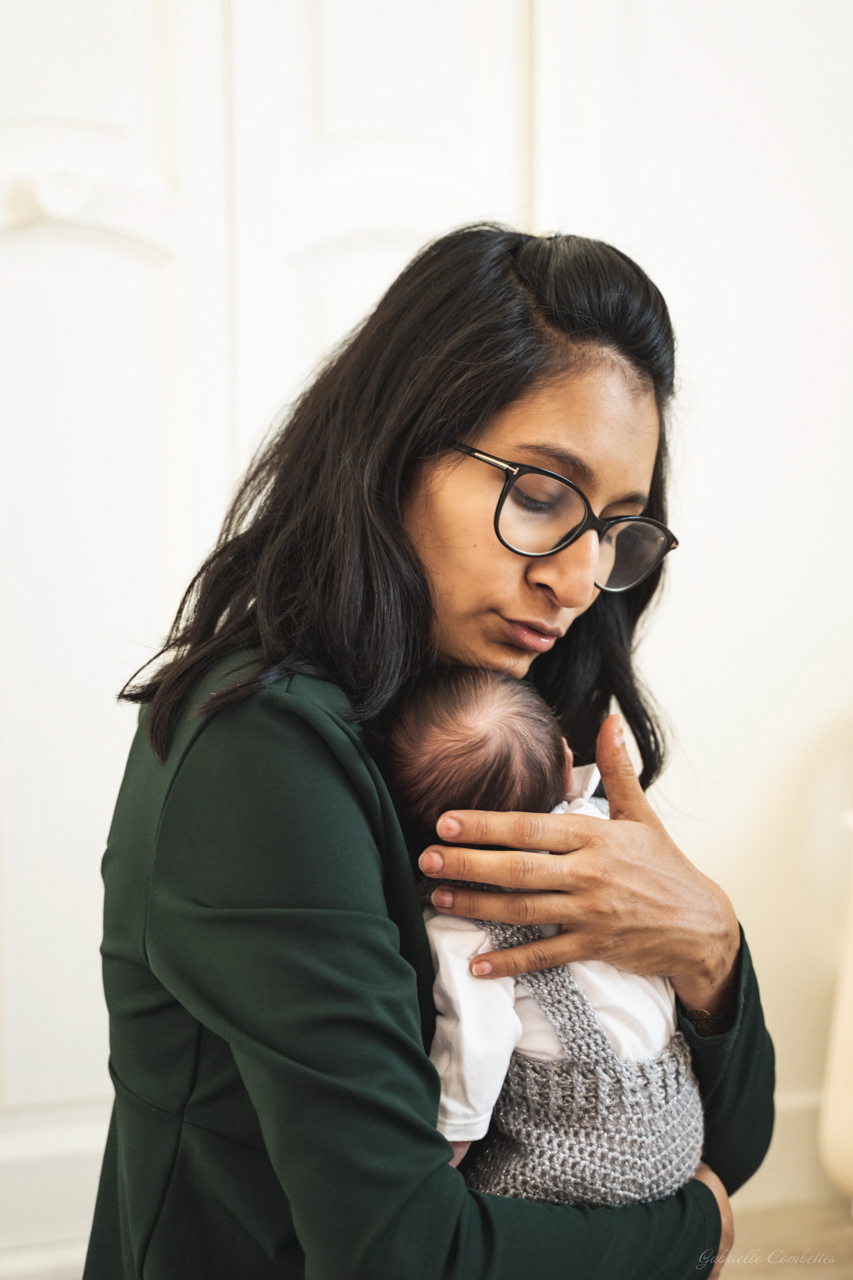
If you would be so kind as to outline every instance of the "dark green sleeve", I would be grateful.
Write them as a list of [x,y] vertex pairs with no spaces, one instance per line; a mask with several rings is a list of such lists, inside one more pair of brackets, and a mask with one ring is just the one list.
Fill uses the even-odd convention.
[[774,1122],[773,1094],[775,1081],[774,1047],[764,1022],[757,981],[742,926],[740,926],[741,946],[738,961],[736,1017],[731,1029],[723,1035],[700,1037],[684,1013],[683,1006],[677,1001],[678,1023],[690,1045],[705,1112],[705,1141],[702,1159],[719,1175],[730,1196],[753,1175],[761,1163],[769,1146]]
[[258,1116],[267,1150],[290,1205],[311,1280],[560,1280],[681,1280],[708,1275],[721,1230],[713,1193],[695,1180],[666,1201],[615,1209],[559,1207],[469,1192],[460,1173],[448,1166],[451,1148],[435,1128],[440,1084],[421,1041],[414,968],[401,956],[399,931],[388,914],[374,811],[357,769],[347,764],[346,744],[318,725],[315,707],[300,711],[300,698],[266,692],[213,719],[190,747],[163,811],[150,897],[145,943],[152,970],[194,1016],[229,1043]]

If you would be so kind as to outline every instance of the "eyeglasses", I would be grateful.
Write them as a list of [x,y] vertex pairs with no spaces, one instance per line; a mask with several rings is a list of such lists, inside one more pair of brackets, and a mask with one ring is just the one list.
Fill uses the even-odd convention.
[[595,516],[585,495],[577,485],[559,474],[533,466],[514,464],[466,445],[456,444],[458,451],[505,472],[505,481],[496,506],[494,528],[499,541],[512,552],[529,557],[543,557],[561,551],[591,529],[598,534],[599,556],[594,585],[607,592],[623,592],[639,584],[659,566],[667,553],[679,545],[675,535],[661,522],[645,516],[626,516],[604,519]]

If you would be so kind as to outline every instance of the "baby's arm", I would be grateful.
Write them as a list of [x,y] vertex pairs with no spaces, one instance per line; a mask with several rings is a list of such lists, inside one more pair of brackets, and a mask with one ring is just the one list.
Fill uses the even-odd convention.
[[515,980],[510,977],[486,981],[471,976],[468,965],[475,954],[493,949],[486,930],[468,919],[439,915],[428,906],[424,915],[435,970],[434,993],[437,1021],[430,1057],[442,1081],[438,1128],[454,1146],[453,1166],[461,1160],[472,1141],[484,1136],[522,1028],[514,1008]]

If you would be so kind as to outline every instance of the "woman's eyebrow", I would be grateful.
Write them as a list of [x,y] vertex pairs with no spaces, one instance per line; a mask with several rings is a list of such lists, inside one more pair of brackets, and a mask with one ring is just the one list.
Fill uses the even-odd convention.
[[[518,450],[527,452],[539,458],[545,463],[550,464],[548,469],[566,472],[577,484],[592,486],[596,483],[596,475],[593,469],[577,455],[557,445],[551,444],[526,444],[514,446]],[[648,495],[639,491],[635,491],[616,500],[619,504],[645,507],[648,501]]]

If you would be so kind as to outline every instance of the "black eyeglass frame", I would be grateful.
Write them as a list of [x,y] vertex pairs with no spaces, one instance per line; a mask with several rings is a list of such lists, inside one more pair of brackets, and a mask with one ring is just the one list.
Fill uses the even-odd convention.
[[[662,522],[647,516],[621,516],[602,520],[594,514],[586,496],[576,484],[564,476],[549,470],[525,464],[515,464],[458,442],[454,447],[464,454],[486,463],[504,472],[505,481],[497,502],[493,524],[495,533],[502,545],[516,554],[529,558],[540,558],[552,555],[566,548],[589,530],[595,531],[600,538],[613,525],[637,522],[653,526],[666,536],[667,542],[655,563],[636,581],[625,587],[612,588],[595,584],[601,590],[616,594],[633,589],[658,568],[668,553],[679,545],[677,538]],[[501,535],[499,524],[501,511],[514,484],[521,476],[532,473],[542,475],[560,482],[580,497],[586,514],[580,524],[550,550],[543,552],[523,552],[509,543]]]

